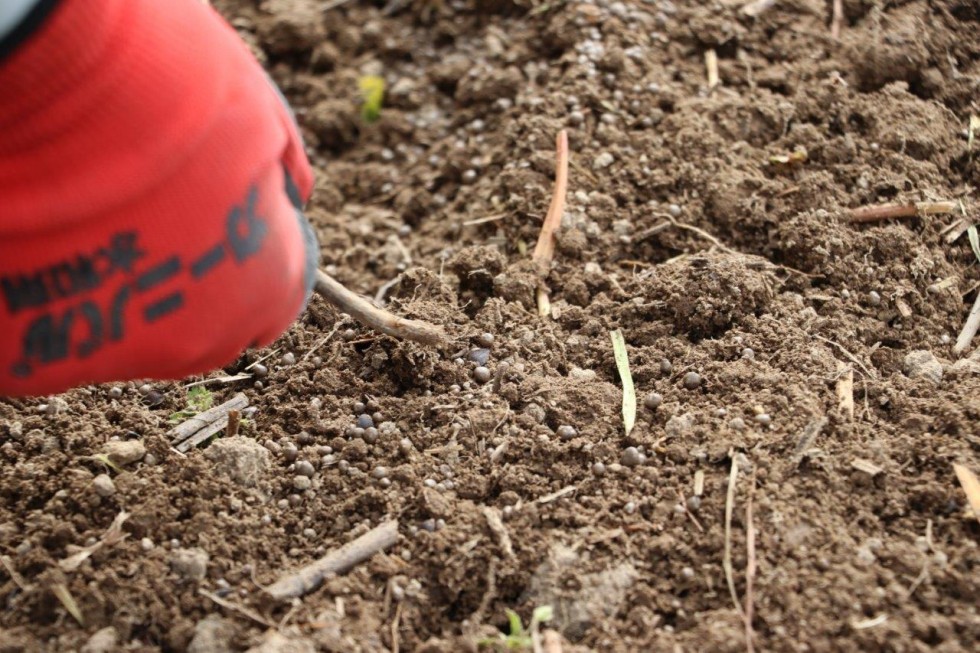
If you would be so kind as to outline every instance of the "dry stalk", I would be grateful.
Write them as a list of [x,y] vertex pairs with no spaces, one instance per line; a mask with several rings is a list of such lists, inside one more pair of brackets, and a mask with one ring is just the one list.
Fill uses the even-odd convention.
[[776,4],[776,0],[754,0],[742,6],[741,11],[744,15],[751,17],[757,17],[772,7]]
[[838,399],[838,407],[841,415],[845,417],[848,422],[853,421],[854,417],[854,399],[853,395],[854,379],[853,368],[839,361],[838,362],[838,371],[839,375],[836,387],[836,391]]
[[362,324],[377,331],[397,338],[414,341],[425,345],[436,346],[445,343],[448,339],[443,329],[435,325],[420,321],[402,318],[376,306],[366,299],[349,290],[321,270],[318,269],[314,289],[327,301]]
[[557,631],[550,629],[545,629],[542,634],[542,645],[544,653],[562,653],[563,649],[561,636]]
[[731,526],[735,491],[738,472],[738,465],[733,451],[731,452],[732,461],[728,484],[725,511],[724,542],[723,566],[727,583],[736,611],[744,621],[745,615],[735,587],[732,563]]
[[707,80],[708,89],[710,90],[719,85],[720,81],[719,77],[717,53],[714,49],[710,49],[705,52],[705,60]]
[[754,582],[757,566],[755,542],[756,542],[756,534],[753,517],[754,479],[754,474],[746,509],[747,551],[746,584],[744,618],[746,646],[748,653],[754,653],[754,637],[752,624],[754,611]]
[[966,321],[959,335],[953,348],[953,352],[958,355],[963,353],[969,346],[973,338],[980,327],[980,292],[978,292],[977,297],[969,313]]
[[916,217],[928,215],[952,213],[959,208],[959,203],[952,201],[942,201],[940,202],[896,203],[866,206],[849,210],[848,215],[849,222],[861,223],[881,221],[890,219]]
[[[558,133],[556,144],[556,167],[554,191],[549,208],[542,225],[538,240],[532,255],[532,259],[542,275],[547,274],[547,269],[554,256],[555,244],[555,233],[559,226],[564,212],[567,194],[569,161],[567,132],[563,130]],[[537,288],[537,303],[539,315],[543,317],[551,314],[550,300],[548,292],[542,281]]]
[[832,8],[831,31],[831,37],[834,39],[839,39],[844,21],[843,0],[833,0]]

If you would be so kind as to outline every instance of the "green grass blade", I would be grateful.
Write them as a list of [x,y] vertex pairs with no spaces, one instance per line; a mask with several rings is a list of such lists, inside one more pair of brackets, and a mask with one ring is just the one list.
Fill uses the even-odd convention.
[[623,398],[622,409],[626,436],[630,434],[635,425],[637,404],[635,390],[630,370],[626,345],[621,331],[617,329],[610,334],[613,346],[615,359],[623,387]]

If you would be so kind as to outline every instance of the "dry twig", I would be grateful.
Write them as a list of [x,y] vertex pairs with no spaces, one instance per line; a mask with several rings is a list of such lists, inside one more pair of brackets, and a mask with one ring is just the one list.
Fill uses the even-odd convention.
[[848,218],[850,222],[861,223],[881,221],[891,219],[900,218],[919,217],[927,215],[952,213],[959,207],[959,203],[952,201],[936,202],[898,203],[864,206],[848,211]]
[[248,405],[248,401],[244,394],[238,393],[230,400],[220,405],[199,413],[176,426],[167,433],[171,440],[171,445],[184,454],[191,449],[227,427],[229,422],[229,412],[243,409]]
[[348,289],[321,270],[318,270],[314,290],[327,301],[362,324],[379,332],[398,338],[435,346],[445,343],[448,339],[441,327],[421,321],[402,318],[375,306],[371,302]]
[[266,592],[276,599],[288,599],[302,596],[319,587],[328,576],[346,572],[359,563],[386,549],[395,544],[398,538],[398,520],[392,520],[383,523],[359,537],[296,571],[283,576],[270,586],[266,588]]
[[966,467],[955,462],[953,465],[954,471],[967,497],[970,506],[975,518],[980,522],[980,481],[972,471]]
[[216,604],[224,608],[238,613],[268,628],[276,628],[276,625],[255,611],[222,598],[221,597],[202,588],[198,588],[198,593],[207,598]]
[[836,387],[836,391],[838,399],[838,407],[841,414],[849,421],[853,421],[854,417],[854,399],[853,395],[854,379],[854,369],[838,360],[838,371],[839,375]]
[[[555,247],[555,233],[559,226],[564,213],[568,182],[568,171],[569,161],[567,132],[563,130],[558,133],[556,144],[556,167],[554,191],[549,208],[542,225],[538,240],[532,255],[532,259],[538,267],[541,274],[546,274],[548,266],[553,259]],[[551,314],[550,301],[547,289],[542,282],[538,285],[537,296],[538,314],[543,317]]]
[[776,4],[776,0],[753,0],[742,7],[741,12],[745,15],[751,17],[757,17],[774,6]]

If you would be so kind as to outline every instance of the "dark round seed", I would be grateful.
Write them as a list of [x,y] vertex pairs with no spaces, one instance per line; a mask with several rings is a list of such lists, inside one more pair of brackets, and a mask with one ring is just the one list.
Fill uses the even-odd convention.
[[637,448],[630,446],[623,450],[621,457],[621,463],[628,467],[634,467],[642,464],[645,457],[641,454]]
[[663,398],[661,394],[654,392],[650,392],[644,399],[644,405],[647,409],[651,410],[655,410],[662,404]]
[[253,388],[258,391],[259,391],[263,390],[264,386],[263,382],[258,380],[253,383]]
[[368,428],[374,426],[374,421],[370,415],[365,413],[358,416],[356,422],[357,426],[361,428]]
[[476,381],[482,384],[488,382],[492,377],[490,370],[486,367],[482,366],[479,366],[474,369],[473,376]]
[[373,444],[378,441],[379,433],[378,428],[370,427],[366,429],[365,428],[362,437],[365,442],[369,444]]
[[562,425],[558,427],[556,432],[559,437],[563,440],[567,441],[572,439],[577,436],[577,432],[575,428],[569,425]]
[[304,460],[301,460],[295,463],[295,472],[300,475],[308,477],[312,477],[315,472],[314,466],[308,461]]
[[252,372],[254,377],[258,379],[265,378],[268,374],[268,367],[263,364],[257,364],[252,367]]
[[346,329],[342,334],[342,338],[347,341],[353,340],[356,336],[356,332],[352,329]]
[[695,372],[687,372],[683,378],[683,385],[686,389],[693,390],[701,386],[702,380],[701,376]]

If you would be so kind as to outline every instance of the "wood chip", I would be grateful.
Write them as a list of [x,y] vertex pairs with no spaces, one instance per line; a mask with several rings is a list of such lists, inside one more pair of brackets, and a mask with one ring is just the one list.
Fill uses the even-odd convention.
[[865,473],[873,477],[881,474],[884,470],[882,468],[867,460],[859,458],[855,458],[851,463],[851,467],[857,470]]
[[953,465],[954,471],[963,489],[966,494],[969,505],[977,521],[980,522],[980,481],[974,473],[966,467],[955,462]]
[[806,455],[821,432],[828,422],[826,415],[821,417],[807,424],[798,439],[797,445],[794,449],[794,458],[798,463]]
[[[166,435],[171,439],[171,444],[179,451],[184,453],[226,427],[228,422],[228,413],[233,410],[241,410],[248,406],[248,401],[244,393],[238,393],[229,401],[202,412],[188,419],[171,429]],[[202,437],[196,435],[206,429],[208,434]]]
[[514,553],[511,538],[504,524],[499,510],[489,506],[483,506],[482,511],[486,519],[491,530],[494,534],[500,547],[509,558],[514,558]]
[[699,497],[703,495],[705,478],[704,470],[696,470],[694,477],[694,487],[693,492],[695,496]]

